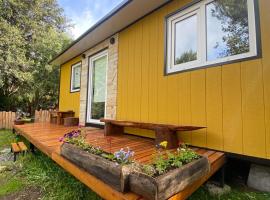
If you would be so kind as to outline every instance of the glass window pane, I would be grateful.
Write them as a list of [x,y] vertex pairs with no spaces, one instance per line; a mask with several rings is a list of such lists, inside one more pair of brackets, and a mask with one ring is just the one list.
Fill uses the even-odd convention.
[[197,15],[193,15],[193,16],[187,18],[183,20],[176,23],[175,26],[175,50],[174,61],[175,65],[185,63],[192,61],[197,60]]
[[207,5],[206,9],[207,17],[206,15],[207,21],[207,60],[210,61],[225,57],[236,55],[244,53],[249,52],[249,36],[248,17],[248,13],[247,0],[217,0]]
[[104,56],[94,61],[93,65],[92,74],[92,90],[91,115],[91,119],[99,119],[104,117],[105,109],[105,104],[106,84],[106,70],[107,60],[107,56]]
[[80,87],[80,74],[81,66],[77,66],[73,68],[73,81],[72,86],[73,90],[79,89]]

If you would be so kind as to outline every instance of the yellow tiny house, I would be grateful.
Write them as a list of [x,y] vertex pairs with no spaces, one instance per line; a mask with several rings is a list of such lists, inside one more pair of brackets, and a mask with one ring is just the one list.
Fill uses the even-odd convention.
[[75,112],[75,116],[77,117],[79,116],[80,108],[80,92],[78,89],[74,91],[72,91],[72,79],[72,68],[81,62],[81,61],[80,57],[76,57],[68,62],[62,65],[61,64],[60,81],[60,85],[59,104],[59,110],[62,111],[66,111],[71,110]]
[[[191,1],[175,0],[144,18],[119,33],[118,93],[117,98],[117,119],[174,124],[188,124],[208,127],[207,129],[181,134],[183,140],[197,146],[263,158],[270,158],[270,152],[269,107],[270,103],[269,99],[270,59],[269,41],[270,37],[269,27],[270,17],[266,8],[270,8],[270,2],[266,0],[259,0],[260,11],[262,51],[262,58],[248,61],[244,61],[201,69],[169,75],[164,75],[164,37],[165,33],[164,20],[167,15],[185,6]],[[133,133],[135,130],[127,130]]]
[[[101,103],[103,108],[100,116],[122,120],[128,120],[183,125],[204,126],[208,128],[197,131],[179,133],[179,137],[195,146],[266,159],[270,159],[270,22],[270,0],[240,0],[229,1],[223,0],[146,0],[126,0],[118,7],[79,38],[67,49],[56,57],[53,62],[61,65],[60,93],[59,110],[74,110],[80,118],[80,125],[98,125],[87,122],[89,115],[88,109],[92,106],[89,99],[96,99],[96,104]],[[233,2],[228,7],[237,5],[238,11],[245,10],[240,18],[231,18],[240,24],[220,28],[220,24],[209,15],[215,11],[211,6],[215,2]],[[81,62],[81,76],[82,86],[79,91],[75,88],[75,92],[71,92],[72,72],[72,67]],[[224,47],[224,41],[237,36],[248,43],[234,45],[238,52],[233,48],[229,51],[218,51]],[[154,137],[153,131],[128,128],[125,132],[150,137]],[[102,52],[106,52],[106,67],[97,62],[90,62]],[[177,56],[188,44],[190,48],[185,54],[185,60]],[[93,68],[102,79],[91,80]],[[230,30],[232,34],[227,35],[227,39],[221,32],[225,30]],[[104,95],[100,95],[95,98],[94,92],[102,91]],[[173,42],[174,35],[181,35]],[[245,19],[241,23],[236,19]],[[75,87],[79,81],[74,81]],[[225,19],[219,15],[218,19]],[[197,51],[196,55],[191,50]],[[100,86],[95,89],[95,84]]]

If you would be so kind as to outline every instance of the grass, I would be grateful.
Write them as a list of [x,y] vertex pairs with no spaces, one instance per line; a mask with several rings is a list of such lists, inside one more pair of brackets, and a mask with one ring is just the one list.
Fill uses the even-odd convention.
[[[13,178],[5,182],[5,184],[3,186],[0,184],[1,185],[0,190],[0,197],[3,196],[19,191],[24,188],[24,185],[20,179],[16,178]],[[2,178],[1,175],[0,178]]]
[[[34,155],[30,153],[25,156],[21,156],[18,161],[14,164],[12,162],[8,164],[13,170],[2,173],[0,171],[0,198],[12,193],[24,190],[29,187],[36,187],[40,188],[42,195],[41,199],[48,200],[97,200],[101,198],[66,172],[45,155],[40,152],[36,152]],[[193,194],[188,200],[270,200],[270,193],[265,193],[253,191],[242,186],[232,184],[232,191],[228,194],[218,197],[211,197],[205,188],[206,187],[202,187]],[[10,131],[0,130],[0,150],[8,146],[12,141],[16,141],[16,137]]]
[[[49,158],[45,155],[38,151],[34,154],[29,153],[25,156],[21,156],[15,164],[15,168],[12,172],[8,171],[4,173],[0,174],[0,180],[6,180],[8,181],[0,182],[0,198],[11,193],[16,192],[28,187],[32,186],[39,187],[42,192],[42,199],[47,200],[55,200],[53,199],[62,200],[74,200],[87,199],[91,200],[100,199],[97,195],[69,174],[63,170]],[[9,145],[13,141],[17,141],[13,134],[9,131],[0,131],[0,150]]]
[[270,198],[270,193],[256,192],[246,188],[245,186],[240,187],[236,185],[231,185],[232,189],[230,193],[224,195],[219,197],[214,197],[210,196],[207,190],[203,187],[202,187],[195,192],[189,199],[190,200],[269,200]]
[[0,150],[6,147],[9,147],[10,143],[16,141],[16,139],[13,134],[12,134],[10,130],[0,130]]

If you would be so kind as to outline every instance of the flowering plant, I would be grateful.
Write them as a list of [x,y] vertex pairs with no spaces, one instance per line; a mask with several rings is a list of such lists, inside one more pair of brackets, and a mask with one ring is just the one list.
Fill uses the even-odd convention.
[[134,155],[134,151],[130,150],[127,146],[126,150],[127,149],[126,151],[122,148],[118,151],[114,153],[115,160],[120,164],[127,164],[131,162],[131,159]]
[[59,139],[60,142],[65,142],[69,143],[71,140],[71,139],[79,137],[81,135],[81,131],[79,130],[74,130],[68,133],[64,134],[64,136],[60,138]]
[[181,167],[183,165],[192,162],[192,161],[200,158],[200,157],[196,152],[189,148],[188,148],[187,144],[181,144],[175,153],[167,152],[162,153],[159,148],[166,148],[167,144],[166,142],[161,142],[161,143],[157,145],[158,150],[156,155],[154,159],[151,164],[146,165],[142,165],[142,166],[138,168],[144,173],[152,177],[158,176],[165,173],[170,170]]

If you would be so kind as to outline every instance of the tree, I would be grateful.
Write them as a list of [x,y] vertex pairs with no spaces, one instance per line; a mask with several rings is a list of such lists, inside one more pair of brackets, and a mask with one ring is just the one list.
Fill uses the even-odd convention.
[[197,58],[197,53],[193,51],[190,49],[190,50],[183,53],[182,54],[181,56],[176,58],[175,64],[180,64],[196,60]]
[[212,16],[216,18],[221,21],[222,25],[222,32],[227,33],[223,38],[223,42],[226,43],[227,48],[221,54],[222,57],[234,55],[249,52],[249,36],[248,15],[247,0],[218,0],[213,3],[214,5],[214,9],[212,9]]
[[32,113],[34,109],[45,108],[55,105],[57,101],[59,77],[59,66],[48,65],[50,59],[64,48],[71,42],[71,38],[67,33],[70,27],[70,25],[63,12],[55,0],[27,0],[23,1],[19,0],[0,0],[0,90],[0,110],[14,110],[19,107]]

